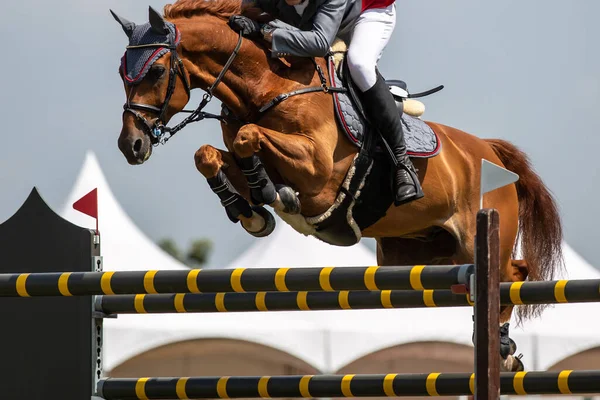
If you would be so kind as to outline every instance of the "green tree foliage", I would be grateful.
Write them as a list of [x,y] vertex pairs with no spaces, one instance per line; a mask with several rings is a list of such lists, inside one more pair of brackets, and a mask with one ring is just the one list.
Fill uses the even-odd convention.
[[184,262],[184,260],[182,256],[181,257],[181,252],[174,241],[174,240],[167,238],[161,240],[157,243],[160,248],[164,251],[169,254],[174,258],[182,262]]
[[213,246],[212,242],[208,239],[200,239],[192,242],[192,243],[187,253],[187,258],[188,264],[203,265],[207,262]]
[[185,253],[179,249],[174,240],[165,237],[156,244],[164,251],[182,263],[191,268],[197,268],[205,264],[208,260],[213,247],[212,241],[208,239],[198,239],[193,241]]

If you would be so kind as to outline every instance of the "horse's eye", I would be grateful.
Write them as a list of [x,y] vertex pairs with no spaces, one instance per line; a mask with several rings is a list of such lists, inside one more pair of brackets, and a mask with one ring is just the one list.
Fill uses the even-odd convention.
[[157,80],[161,78],[164,74],[166,70],[167,69],[163,66],[159,65],[156,65],[151,67],[148,73],[148,78],[152,80]]

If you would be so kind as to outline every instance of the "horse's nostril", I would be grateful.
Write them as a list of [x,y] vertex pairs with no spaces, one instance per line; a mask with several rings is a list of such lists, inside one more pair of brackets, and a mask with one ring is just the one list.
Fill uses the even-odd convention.
[[142,141],[141,139],[137,139],[134,143],[134,144],[133,148],[134,152],[139,152],[141,149],[142,145]]

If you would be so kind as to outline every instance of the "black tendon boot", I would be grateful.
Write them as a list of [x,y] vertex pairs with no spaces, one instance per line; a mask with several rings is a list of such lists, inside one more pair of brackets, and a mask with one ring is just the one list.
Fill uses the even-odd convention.
[[372,126],[381,134],[389,146],[393,154],[396,167],[395,175],[393,177],[393,191],[395,195],[394,205],[398,206],[421,198],[424,196],[414,167],[406,152],[406,147],[401,119],[396,103],[383,77],[378,73],[378,78],[374,86],[362,93],[362,103]]
[[220,199],[222,205],[225,209],[228,217],[232,222],[237,223],[239,214],[249,218],[253,215],[251,206],[248,203],[237,191],[233,186],[223,171],[220,168],[216,176],[212,178],[207,178],[207,181],[211,189]]
[[269,177],[259,157],[255,153],[251,156],[246,158],[239,158],[239,164],[241,169],[247,180],[249,188],[250,188],[251,200],[254,205],[271,204],[277,199],[277,192],[275,186]]

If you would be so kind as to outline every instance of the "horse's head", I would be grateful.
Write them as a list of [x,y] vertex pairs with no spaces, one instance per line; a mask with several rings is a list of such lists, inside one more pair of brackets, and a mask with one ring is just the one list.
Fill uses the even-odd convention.
[[124,107],[122,128],[118,141],[119,148],[130,164],[142,164],[151,156],[152,146],[160,142],[166,130],[165,126],[172,117],[183,109],[189,100],[190,94],[190,83],[182,62],[177,52],[177,47],[180,41],[180,32],[174,24],[165,20],[159,13],[150,7],[149,12],[149,22],[142,25],[137,25],[117,15],[111,10],[112,15],[119,22],[129,39],[129,44],[121,61],[119,72],[125,88],[126,100]]

